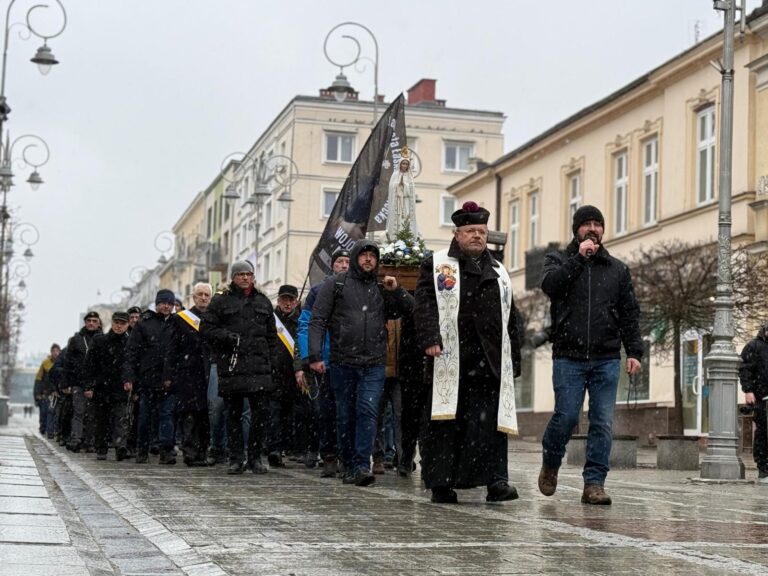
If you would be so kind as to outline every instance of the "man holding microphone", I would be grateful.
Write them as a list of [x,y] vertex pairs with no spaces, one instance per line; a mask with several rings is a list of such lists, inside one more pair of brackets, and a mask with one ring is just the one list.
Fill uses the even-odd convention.
[[612,438],[612,426],[621,360],[620,348],[623,343],[627,358],[624,369],[632,376],[640,371],[643,344],[639,328],[639,307],[636,300],[628,267],[610,254],[602,244],[605,222],[602,214],[596,207],[587,205],[579,208],[573,215],[572,229],[574,237],[565,250],[549,252],[545,257],[542,288],[551,300],[553,367],[553,384],[555,396],[555,410],[543,436],[543,463],[538,482],[540,492],[549,497],[556,491],[558,471],[573,429],[578,422],[585,395],[589,392],[589,426],[583,475],[584,485],[581,501],[585,504],[611,505],[611,498],[604,492],[604,483],[608,472]]

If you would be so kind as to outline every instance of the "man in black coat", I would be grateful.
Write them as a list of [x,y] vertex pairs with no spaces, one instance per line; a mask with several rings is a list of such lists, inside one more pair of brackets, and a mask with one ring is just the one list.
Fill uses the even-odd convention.
[[85,443],[90,450],[93,441],[93,411],[90,400],[85,396],[85,391],[87,379],[84,371],[87,354],[95,339],[103,336],[100,327],[100,318],[97,312],[91,311],[84,316],[84,325],[81,330],[69,339],[64,369],[65,388],[69,389],[71,394],[72,409],[71,428],[68,449],[78,453]]
[[309,328],[309,360],[311,370],[323,375],[326,369],[323,357],[323,345],[327,330],[330,336],[331,383],[335,392],[340,455],[345,467],[344,483],[367,487],[376,481],[370,469],[370,461],[377,429],[378,410],[384,387],[387,346],[386,321],[410,314],[413,308],[413,297],[397,284],[396,277],[385,276],[381,288],[377,282],[379,251],[377,245],[370,240],[362,239],[355,243],[350,255],[349,271],[326,279],[320,289],[313,307]]
[[170,334],[170,315],[175,302],[175,295],[171,290],[162,289],[157,292],[155,300],[155,311],[148,310],[143,313],[140,321],[131,331],[126,352],[126,358],[123,368],[123,382],[125,391],[137,391],[139,400],[138,434],[136,452],[136,463],[144,463],[148,461],[152,416],[157,413],[160,448],[159,464],[173,465],[176,461],[172,454],[174,443],[174,425],[175,397],[170,386],[165,386],[163,380],[164,361],[167,353]]
[[245,260],[233,263],[231,272],[232,282],[224,291],[215,295],[201,322],[200,331],[212,351],[212,357],[218,368],[219,395],[224,398],[227,415],[227,429],[229,441],[229,474],[241,474],[244,470],[244,441],[242,423],[244,401],[248,400],[251,410],[251,418],[247,451],[247,466],[253,473],[262,474],[268,471],[260,456],[268,414],[268,395],[276,388],[272,376],[272,368],[277,351],[277,334],[271,301],[254,286],[254,274],[252,265]]
[[627,354],[626,371],[630,376],[639,372],[644,348],[639,328],[639,307],[636,300],[628,267],[610,254],[602,244],[605,223],[602,213],[594,206],[584,205],[574,213],[572,225],[573,239],[564,251],[552,251],[545,255],[542,289],[550,298],[551,330],[555,408],[542,440],[543,463],[538,482],[540,491],[547,496],[554,494],[557,484],[557,474],[568,442],[582,410],[585,394],[589,393],[589,425],[586,450],[586,461],[583,472],[584,488],[581,499],[582,503],[596,505],[611,505],[611,499],[603,490],[608,471],[612,439],[612,427],[620,369],[622,343]]
[[94,407],[96,456],[98,460],[106,460],[110,439],[115,449],[116,460],[120,461],[126,459],[127,415],[130,394],[123,389],[122,370],[125,359],[125,351],[128,340],[127,330],[129,323],[129,316],[127,312],[117,311],[112,314],[110,331],[102,338],[96,339],[91,347],[86,362],[85,372],[87,376],[86,396],[91,399]]
[[57,397],[55,408],[55,415],[54,432],[57,443],[61,446],[67,445],[71,430],[72,403],[71,388],[67,388],[64,370],[67,352],[67,348],[64,346],[51,371],[51,378]]
[[518,497],[516,489],[508,483],[507,456],[507,434],[517,434],[513,378],[519,375],[521,366],[516,313],[509,277],[502,264],[494,259],[487,249],[489,212],[473,202],[467,202],[451,215],[456,228],[449,250],[435,253],[422,264],[416,291],[415,323],[418,346],[428,357],[427,380],[431,385],[427,406],[430,413],[424,420],[424,428],[420,440],[422,475],[426,487],[432,489],[432,502],[453,504],[458,501],[455,490],[486,485],[488,502],[512,500]]
[[207,466],[206,455],[208,447],[210,430],[208,417],[207,394],[210,370],[210,356],[209,351],[199,332],[200,320],[210,304],[212,296],[212,286],[206,283],[197,283],[193,289],[194,306],[188,310],[181,310],[171,317],[171,334],[168,352],[166,359],[164,380],[167,388],[174,388],[177,404],[177,408],[183,433],[183,443],[182,447],[184,463],[190,466]]
[[753,456],[758,469],[758,484],[768,484],[768,424],[765,398],[768,397],[768,324],[764,324],[758,332],[755,338],[744,347],[741,354],[742,362],[739,372],[741,388],[745,395],[746,404],[754,407],[753,418],[755,425],[755,432],[753,438]]
[[[268,461],[271,467],[283,467],[282,452],[291,448],[289,444],[294,432],[301,438],[300,431],[308,428],[304,423],[313,415],[297,403],[305,401],[299,397],[294,370],[294,354],[300,310],[298,298],[298,289],[291,285],[283,285],[279,287],[277,303],[274,310],[280,343],[277,348],[276,363],[273,372],[276,382],[276,388],[269,398],[269,422],[267,440]],[[306,449],[303,445],[301,455]],[[298,422],[301,417],[305,422]]]

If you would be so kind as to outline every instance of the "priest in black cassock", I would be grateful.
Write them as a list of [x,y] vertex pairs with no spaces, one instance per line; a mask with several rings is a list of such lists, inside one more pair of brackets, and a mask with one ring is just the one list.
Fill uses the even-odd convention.
[[507,434],[517,434],[514,388],[514,378],[520,374],[520,347],[518,338],[517,317],[509,275],[503,265],[494,259],[487,248],[489,212],[470,200],[450,216],[456,227],[450,248],[435,253],[422,264],[415,294],[415,320],[418,344],[428,357],[426,381],[431,390],[421,436],[422,478],[432,492],[431,501],[439,503],[457,503],[456,490],[483,486],[487,487],[486,500],[490,502],[513,500],[518,497],[517,490],[508,483],[507,458]]

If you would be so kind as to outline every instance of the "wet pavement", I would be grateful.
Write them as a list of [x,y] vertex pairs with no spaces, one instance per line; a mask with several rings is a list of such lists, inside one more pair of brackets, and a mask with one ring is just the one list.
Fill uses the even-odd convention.
[[[606,486],[615,503],[609,507],[582,506],[580,469],[564,465],[556,495],[547,499],[535,488],[541,453],[537,444],[521,442],[510,443],[510,478],[522,495],[519,501],[487,505],[484,488],[459,492],[460,505],[433,505],[416,477],[404,480],[389,471],[370,488],[347,486],[294,463],[265,475],[226,476],[224,466],[190,469],[182,465],[160,467],[153,458],[149,465],[95,460],[94,454],[72,454],[36,436],[32,427],[15,418],[8,428],[0,431],[0,446],[0,575],[71,574],[310,575],[455,574],[695,574],[768,574],[768,487],[752,483],[704,484],[688,480],[698,472],[658,471],[651,464],[655,453],[641,450],[639,469],[612,471]],[[749,455],[744,454],[750,480],[756,475]]]

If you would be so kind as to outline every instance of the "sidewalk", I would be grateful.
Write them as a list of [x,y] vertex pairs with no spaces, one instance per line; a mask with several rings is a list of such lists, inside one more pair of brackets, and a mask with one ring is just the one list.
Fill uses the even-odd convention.
[[[389,471],[370,488],[347,486],[297,464],[262,475],[227,476],[223,466],[190,469],[185,466],[140,465],[130,462],[96,461],[92,454],[72,454],[37,437],[28,437],[29,447],[45,482],[61,489],[61,499],[51,499],[67,527],[71,542],[44,545],[77,551],[90,574],[285,575],[327,576],[455,574],[682,575],[710,576],[728,574],[765,575],[768,571],[768,488],[748,483],[713,485],[691,482],[699,473],[655,470],[653,450],[641,450],[639,469],[611,471],[606,488],[615,501],[611,507],[588,507],[579,502],[582,483],[579,468],[563,466],[556,495],[546,499],[535,488],[541,453],[536,443],[512,442],[509,457],[511,480],[519,489],[520,501],[487,505],[483,488],[459,492],[459,506],[433,505],[417,477],[404,480]],[[23,571],[24,575],[65,573]],[[25,514],[35,502],[27,501],[22,507]],[[36,560],[35,545],[26,544]],[[74,515],[61,514],[67,505]]]
[[[53,504],[33,459],[17,426],[12,424],[8,429],[0,428],[0,559],[0,575],[36,576],[40,575],[77,576],[89,574],[84,562],[72,544],[64,522]],[[18,421],[17,417],[10,422]]]

